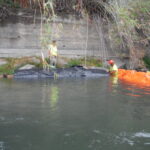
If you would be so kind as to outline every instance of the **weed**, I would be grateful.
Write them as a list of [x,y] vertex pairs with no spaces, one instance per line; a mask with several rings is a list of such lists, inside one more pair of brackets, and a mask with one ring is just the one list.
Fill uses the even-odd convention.
[[[85,65],[85,59],[83,58],[79,58],[81,59],[72,59],[68,61],[67,67],[72,67],[76,66]],[[88,66],[93,66],[98,67],[102,67],[102,61],[98,59],[89,57],[88,59],[87,57],[86,64]]]
[[82,65],[82,61],[79,59],[71,59],[66,66],[67,67],[72,67]]

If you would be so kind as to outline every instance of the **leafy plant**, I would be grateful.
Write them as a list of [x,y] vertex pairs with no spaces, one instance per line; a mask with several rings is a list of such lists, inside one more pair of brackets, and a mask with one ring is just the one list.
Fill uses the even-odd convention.
[[150,69],[150,57],[146,56],[143,58],[143,60],[147,68]]
[[[87,66],[102,67],[102,61],[101,61],[98,59],[89,57],[88,59],[87,57],[86,64]],[[67,67],[71,67],[83,65],[85,64],[85,59],[83,58],[79,58],[81,59],[72,59],[69,61],[68,62]]]
[[72,59],[68,62],[67,67],[72,67],[82,65],[82,61],[79,59]]

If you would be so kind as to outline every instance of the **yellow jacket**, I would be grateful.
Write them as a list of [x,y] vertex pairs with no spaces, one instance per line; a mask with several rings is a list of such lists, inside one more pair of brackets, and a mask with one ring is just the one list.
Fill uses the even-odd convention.
[[50,43],[48,50],[49,48],[50,55],[53,56],[57,56],[57,46],[55,46],[51,44]]
[[109,70],[110,74],[115,75],[117,75],[118,71],[118,68],[116,64],[114,64],[114,65],[109,67]]

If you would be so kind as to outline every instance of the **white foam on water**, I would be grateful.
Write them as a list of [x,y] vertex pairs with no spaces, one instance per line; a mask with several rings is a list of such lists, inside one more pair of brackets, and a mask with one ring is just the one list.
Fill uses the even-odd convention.
[[96,130],[93,130],[94,133],[99,134],[100,134],[100,131],[95,129]]
[[135,133],[133,136],[133,137],[146,138],[150,138],[150,133],[142,132],[137,132],[139,133]]
[[150,143],[144,143],[144,145],[150,145]]
[[4,142],[2,141],[0,141],[0,150],[5,150],[4,146]]

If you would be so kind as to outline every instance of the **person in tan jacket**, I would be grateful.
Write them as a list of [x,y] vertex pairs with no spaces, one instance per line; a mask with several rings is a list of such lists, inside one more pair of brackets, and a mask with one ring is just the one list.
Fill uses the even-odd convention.
[[52,42],[48,47],[49,56],[50,60],[50,64],[52,68],[56,68],[57,60],[57,54],[58,56],[57,52],[58,50],[57,49],[57,45],[55,40],[52,41]]

